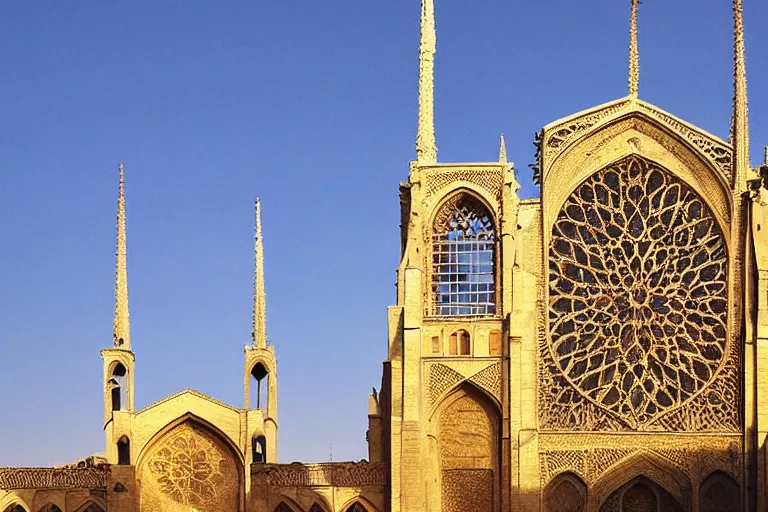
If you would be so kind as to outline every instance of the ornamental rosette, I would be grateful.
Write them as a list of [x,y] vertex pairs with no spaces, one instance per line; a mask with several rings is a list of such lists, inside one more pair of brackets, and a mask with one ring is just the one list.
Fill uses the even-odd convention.
[[686,404],[711,384],[727,358],[727,250],[724,237],[709,207],[695,191],[664,169],[634,155],[593,174],[570,194],[553,224],[549,248],[550,264],[549,301],[550,353],[555,365],[549,371],[564,378],[570,385],[555,398],[560,405],[586,399],[636,429],[649,425],[661,416]]

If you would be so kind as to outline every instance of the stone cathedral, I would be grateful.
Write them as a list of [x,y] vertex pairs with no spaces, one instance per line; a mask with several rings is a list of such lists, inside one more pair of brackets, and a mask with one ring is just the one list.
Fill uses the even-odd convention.
[[256,216],[253,336],[243,353],[243,407],[229,405],[188,389],[135,410],[135,361],[129,321],[124,170],[120,165],[117,226],[116,301],[113,344],[102,350],[105,452],[60,468],[0,468],[0,512],[730,512],[767,510],[768,360],[768,165],[750,166],[745,54],[741,0],[734,0],[734,101],[729,141],[720,139],[638,98],[637,3],[632,0],[628,96],[546,124],[535,136],[534,180],[540,187],[540,198],[519,200],[517,176],[502,139],[498,161],[466,164],[438,162],[434,125],[434,60],[436,44],[433,0],[422,0],[417,156],[399,190],[401,242],[396,304],[388,309],[388,351],[380,387],[369,397],[368,459],[358,462],[278,465],[277,360],[265,332],[264,260],[259,201]]

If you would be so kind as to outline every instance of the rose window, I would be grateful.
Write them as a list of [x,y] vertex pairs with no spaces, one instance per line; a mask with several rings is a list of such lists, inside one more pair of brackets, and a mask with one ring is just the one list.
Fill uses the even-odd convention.
[[725,359],[727,312],[727,256],[723,235],[708,206],[691,188],[664,170],[635,156],[593,174],[569,196],[554,222],[550,244],[550,284],[549,317],[551,336],[550,352],[555,362],[554,373],[562,375],[582,396],[619,417],[633,427],[640,426],[681,405],[705,388],[714,378]]

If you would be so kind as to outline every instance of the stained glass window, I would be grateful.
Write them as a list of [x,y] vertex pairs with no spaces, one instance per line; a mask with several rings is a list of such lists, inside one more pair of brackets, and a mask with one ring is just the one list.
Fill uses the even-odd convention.
[[450,199],[442,206],[435,219],[433,235],[433,303],[432,314],[440,316],[447,315],[487,315],[496,313],[495,276],[495,251],[496,237],[492,218],[487,209],[475,198],[466,194],[460,194]]

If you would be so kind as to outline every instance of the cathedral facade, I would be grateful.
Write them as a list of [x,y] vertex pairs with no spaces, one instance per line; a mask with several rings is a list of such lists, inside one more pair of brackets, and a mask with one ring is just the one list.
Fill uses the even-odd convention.
[[264,265],[259,201],[256,205],[255,270],[253,335],[243,354],[243,407],[230,406],[190,389],[134,410],[134,357],[129,320],[124,172],[121,164],[118,201],[116,300],[113,344],[103,351],[105,458],[90,457],[63,468],[0,468],[0,512],[682,512],[767,511],[768,353],[768,165],[751,167],[741,0],[734,2],[734,105],[730,139],[724,141],[638,98],[637,3],[632,0],[628,96],[549,123],[535,135],[534,181],[540,186],[540,198],[520,200],[516,171],[501,140],[498,162],[439,163],[433,117],[435,29],[433,0],[422,0],[417,157],[400,189],[401,242],[396,304],[388,309],[388,349],[380,389],[369,396],[368,460],[348,463],[278,464],[277,361],[265,331]]

